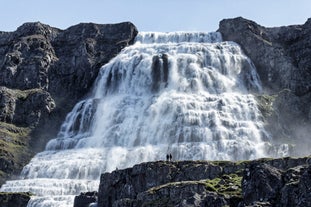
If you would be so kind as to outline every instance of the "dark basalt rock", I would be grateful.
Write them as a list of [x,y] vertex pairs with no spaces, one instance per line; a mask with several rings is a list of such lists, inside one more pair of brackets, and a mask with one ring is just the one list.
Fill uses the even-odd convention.
[[86,193],[81,193],[80,195],[75,197],[74,202],[74,203],[73,207],[90,207],[90,205],[94,204],[93,207],[97,201],[97,192],[84,192]]
[[[27,153],[41,151],[48,140],[56,136],[60,126],[66,115],[72,108],[76,102],[88,93],[99,71],[100,67],[120,52],[126,46],[132,44],[138,32],[135,26],[129,22],[114,24],[105,24],[82,23],[71,27],[65,30],[54,28],[39,22],[25,23],[13,32],[0,32],[0,127],[1,140],[14,140],[14,145],[13,149],[7,149],[10,145],[4,144],[7,148],[0,152],[0,157],[5,159],[5,154],[9,152],[14,157],[24,157],[23,162],[28,162],[30,156],[22,156],[21,151],[15,149],[21,146]],[[9,172],[5,168],[1,168],[4,174],[0,174],[0,185],[4,177],[11,174],[14,170],[15,174],[21,166],[18,160],[18,166],[9,169],[14,169]],[[21,131],[26,133],[13,133],[7,130],[7,124],[13,124],[8,128],[22,127]],[[7,162],[14,166],[16,162],[9,157]]]
[[254,203],[256,201],[261,201],[273,203],[275,198],[283,185],[282,174],[280,170],[267,164],[260,164],[254,163],[245,169],[243,178],[242,182],[242,186],[244,201],[247,205]]
[[111,173],[104,173],[101,178],[98,195],[98,207],[116,207],[165,206],[207,206],[214,207],[223,206],[238,207],[251,206],[255,207],[278,206],[310,206],[310,191],[308,188],[310,180],[310,157],[298,158],[291,158],[272,159],[263,159],[241,162],[233,162],[225,161],[221,162],[195,161],[167,162],[162,161],[145,163],[139,164],[127,169],[114,171]]
[[274,98],[271,103],[271,113],[266,117],[266,126],[276,144],[290,143],[296,146],[291,154],[300,156],[305,155],[311,145],[311,141],[308,138],[311,131],[311,106],[310,108],[311,97],[311,18],[303,25],[298,25],[268,28],[262,26],[252,21],[239,17],[238,18],[221,20],[218,31],[222,34],[224,40],[237,42],[254,63],[256,67],[263,85],[265,94]]
[[3,207],[26,207],[30,198],[30,194],[28,193],[0,193],[0,206]]
[[280,207],[299,206],[311,206],[310,187],[307,187],[311,184],[310,173],[310,161],[307,161],[307,163],[303,165],[298,165],[294,167],[289,167],[284,170],[278,169],[269,165],[262,164],[258,165],[259,164],[254,163],[246,168],[245,174],[242,181],[244,201],[247,205],[251,205],[255,203],[261,202],[268,203],[272,206]]
[[298,95],[303,95],[311,91],[311,86],[310,81],[311,75],[310,58],[311,54],[310,45],[310,36],[311,28],[309,23],[311,20],[309,20],[303,25],[298,25],[283,27],[267,28],[259,25],[252,21],[240,17],[238,18],[222,20],[219,25],[219,31],[222,35],[224,40],[237,42],[254,63],[256,67],[264,86],[277,91],[286,88],[293,90]]
[[[137,33],[136,27],[132,24],[127,22],[116,24],[109,24],[105,25],[88,23],[83,23],[71,27],[65,30],[54,28],[36,21],[36,23],[26,23],[21,26],[14,32],[4,32],[0,33],[0,86],[5,86],[6,88],[23,90],[36,89],[44,90],[55,102],[56,107],[51,110],[51,115],[47,120],[37,121],[29,120],[29,117],[22,117],[18,120],[12,121],[11,113],[0,121],[17,122],[21,125],[27,126],[31,122],[32,125],[38,126],[34,131],[33,136],[44,131],[48,131],[48,133],[39,134],[42,140],[46,136],[50,137],[55,136],[62,121],[67,113],[79,99],[81,99],[90,89],[96,77],[101,66],[106,63],[113,57],[123,48],[132,43]],[[12,104],[6,105],[2,100],[3,107],[2,111],[11,109]],[[22,110],[26,113],[25,107],[22,108],[16,107],[17,110]],[[43,147],[40,143],[39,148]],[[29,110],[28,114],[32,114]]]
[[109,61],[113,57],[119,53],[124,47],[132,44],[137,33],[137,30],[134,25],[128,22],[124,22],[126,23],[101,25],[89,23],[84,23],[71,27],[60,33],[56,37],[52,42],[55,54],[58,59],[48,73],[50,82],[49,90],[53,96],[61,97],[65,96],[69,96],[76,100],[84,96],[89,90],[98,74],[100,67]]
[[[210,178],[212,179],[219,176],[223,173],[222,168],[217,165],[213,165],[212,163],[204,162],[198,162],[185,161],[181,162],[174,162],[170,163],[164,162],[158,162],[144,163],[140,165],[135,165],[133,168],[117,171],[110,173],[104,173],[101,177],[101,183],[99,193],[99,206],[109,206],[117,200],[124,198],[135,199],[138,194],[147,190],[153,187],[160,186],[171,182],[190,181]],[[232,169],[236,169],[233,166]],[[103,197],[102,195],[108,195]]]
[[31,89],[22,91],[17,89],[13,90],[14,89],[9,89],[5,87],[0,87],[0,121],[2,122],[11,123],[17,126],[24,127],[34,127],[38,125],[40,118],[48,116],[53,110],[55,107],[55,103],[50,94],[42,89]]

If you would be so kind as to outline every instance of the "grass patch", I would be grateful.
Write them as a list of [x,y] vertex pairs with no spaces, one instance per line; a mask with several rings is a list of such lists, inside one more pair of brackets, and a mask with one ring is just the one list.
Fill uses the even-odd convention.
[[15,174],[19,174],[19,173],[22,168],[29,160],[33,154],[32,153],[29,148],[30,137],[29,135],[31,130],[29,128],[21,127],[16,127],[15,125],[2,122],[0,122],[0,184],[4,183],[4,180]]
[[211,191],[214,191],[220,194],[234,196],[242,196],[242,191],[241,184],[242,176],[235,174],[230,174],[228,175],[224,175],[220,178],[216,178],[211,180],[206,180],[206,186],[210,186],[208,187],[214,190]]

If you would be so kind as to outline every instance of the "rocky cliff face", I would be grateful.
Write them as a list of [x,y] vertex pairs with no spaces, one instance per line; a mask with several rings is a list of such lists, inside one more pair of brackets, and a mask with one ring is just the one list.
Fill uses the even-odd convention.
[[109,24],[105,25],[86,23],[73,26],[65,30],[54,28],[36,21],[36,23],[25,23],[13,32],[0,32],[0,138],[3,143],[0,147],[0,155],[5,162],[0,162],[1,177],[18,172],[32,154],[31,151],[41,150],[50,138],[56,136],[61,123],[73,105],[89,91],[96,77],[101,66],[106,63],[125,47],[133,42],[137,32],[136,26],[128,22],[117,24]]
[[98,207],[108,207],[112,206],[116,207],[165,206],[208,206],[212,207],[229,206],[233,207],[252,206],[309,206],[311,203],[309,185],[311,184],[310,175],[310,157],[301,158],[263,159],[258,160],[241,162],[219,162],[197,161],[166,162],[162,161],[138,164],[131,168],[113,171],[112,173],[106,173],[102,175],[98,195]]
[[252,21],[240,17],[238,18],[222,20],[219,25],[219,32],[221,32],[224,40],[237,42],[254,63],[256,67],[264,86],[264,94],[260,98],[264,97],[263,108],[271,110],[266,117],[267,128],[276,142],[282,143],[286,142],[297,146],[293,153],[300,155],[308,151],[311,145],[309,135],[311,132],[311,106],[310,108],[311,97],[311,18],[303,25],[298,25],[268,28],[259,25]]

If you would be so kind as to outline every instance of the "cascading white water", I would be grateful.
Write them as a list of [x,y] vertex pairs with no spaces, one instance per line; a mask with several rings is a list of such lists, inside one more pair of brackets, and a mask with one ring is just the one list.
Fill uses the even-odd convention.
[[196,159],[211,160],[232,160],[251,159],[267,156],[265,149],[270,140],[263,127],[262,116],[257,107],[256,100],[250,92],[261,92],[261,85],[254,67],[250,60],[243,54],[239,46],[232,42],[222,42],[220,33],[181,33],[139,33],[135,44],[126,48],[117,56],[102,68],[96,81],[92,97],[78,103],[68,115],[60,130],[58,137],[47,144],[45,151],[36,155],[22,171],[21,180],[10,181],[1,187],[1,191],[30,191],[37,195],[29,202],[28,207],[40,206],[41,207],[72,206],[74,196],[83,191],[97,191],[100,173],[120,168],[125,168],[141,162],[166,159],[166,153],[171,153],[174,160]]

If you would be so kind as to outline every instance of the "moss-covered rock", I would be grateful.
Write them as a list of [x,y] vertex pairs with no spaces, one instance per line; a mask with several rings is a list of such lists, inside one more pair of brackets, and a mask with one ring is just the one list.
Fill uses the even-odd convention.
[[[121,206],[125,207],[160,206],[198,206],[221,207],[255,206],[259,207],[275,205],[278,202],[286,203],[282,206],[294,206],[292,204],[301,199],[305,205],[309,203],[309,192],[305,186],[309,186],[310,180],[308,176],[310,171],[311,157],[296,158],[286,157],[276,159],[268,158],[264,158],[256,160],[233,162],[227,161],[184,161],[168,162],[162,161],[143,163],[136,165],[132,168],[110,172],[102,175],[98,195],[98,207],[102,207]],[[298,193],[289,195],[291,190]]]
[[2,122],[0,122],[0,184],[3,184],[5,180],[14,174],[18,174],[23,167],[29,160],[33,154],[29,147],[30,138],[29,134],[31,130],[30,128],[22,127],[16,127],[15,125]]

